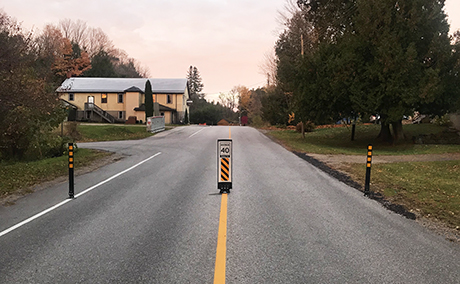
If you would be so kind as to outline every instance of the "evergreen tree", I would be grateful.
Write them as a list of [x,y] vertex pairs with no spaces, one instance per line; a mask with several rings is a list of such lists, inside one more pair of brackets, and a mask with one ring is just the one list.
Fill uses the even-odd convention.
[[[416,108],[429,104],[446,95],[443,89],[442,83],[444,75],[442,69],[451,56],[451,46],[448,34],[449,28],[443,8],[445,1],[431,0],[413,0],[394,3],[394,1],[369,0],[358,2],[356,20],[356,33],[348,37],[359,44],[350,49],[354,58],[357,72],[350,86],[352,93],[350,99],[367,110],[380,114],[382,121],[381,139],[388,141],[396,141],[403,138],[402,119],[403,115],[411,115]],[[391,135],[389,128],[390,124],[394,130]]]
[[197,101],[200,106],[196,107],[196,109],[190,112],[190,122],[196,124],[201,123],[205,123],[208,125],[216,125],[224,116],[224,107],[219,104],[208,103],[205,99],[197,99]]
[[187,74],[187,78],[190,90],[190,97],[193,99],[200,98],[200,99],[204,98],[204,94],[199,93],[202,91],[202,90],[204,86],[198,70],[197,67],[190,66],[189,70]]
[[186,108],[185,113],[184,122],[187,126],[189,123],[189,118],[188,111]]
[[261,101],[261,105],[262,118],[266,121],[273,125],[286,125],[288,120],[289,109],[286,95],[282,91],[280,88],[274,88],[271,90],[269,90],[267,96],[262,97]]
[[[313,25],[313,35],[317,35],[317,47],[299,61],[287,61],[283,56],[282,49],[287,41],[280,36],[277,53],[279,59],[278,68],[278,77],[282,82],[281,86],[288,86],[293,95],[295,109],[305,117],[317,121],[324,121],[361,114],[379,114],[382,119],[381,139],[388,141],[396,141],[404,137],[401,120],[404,115],[410,115],[414,110],[423,109],[432,113],[441,110],[447,100],[458,97],[458,92],[447,86],[454,78],[450,75],[457,59],[453,58],[452,47],[448,34],[449,27],[443,9],[445,1],[431,0],[409,0],[396,2],[392,0],[305,0],[299,2],[304,11],[305,16]],[[282,66],[289,66],[286,71]],[[392,125],[393,133],[389,132]]]
[[101,50],[96,55],[95,54],[91,60],[91,69],[90,69],[84,73],[85,78],[86,77],[118,77],[113,64],[111,58],[108,54],[108,53],[103,50]]
[[152,88],[151,84],[149,80],[146,81],[145,90],[145,107],[146,121],[148,117],[152,117],[153,115],[154,110],[153,105],[153,95]]

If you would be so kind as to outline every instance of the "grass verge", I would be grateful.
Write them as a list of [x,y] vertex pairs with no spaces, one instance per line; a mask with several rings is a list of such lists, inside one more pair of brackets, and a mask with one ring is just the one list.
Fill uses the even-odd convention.
[[[403,205],[417,214],[430,218],[436,218],[451,227],[458,229],[460,228],[460,185],[459,181],[460,171],[460,161],[438,161],[436,162],[410,162],[386,164],[375,164],[372,166],[371,183],[371,190],[383,194],[387,199],[393,203]],[[364,184],[365,170],[365,164],[349,164],[341,168],[351,175],[353,179],[361,184]]]
[[81,137],[78,140],[78,142],[85,142],[106,141],[129,140],[141,139],[149,137],[155,134],[147,132],[145,126],[133,125],[78,125],[78,131]]
[[[411,162],[372,165],[371,191],[381,193],[386,199],[395,204],[403,205],[417,215],[439,220],[448,226],[460,230],[460,161],[440,161],[436,162]],[[290,150],[307,153],[330,154],[366,155],[366,148],[369,143],[374,145],[374,155],[406,155],[456,153],[460,152],[460,145],[432,144],[414,144],[411,139],[395,145],[390,145],[375,141],[380,129],[378,125],[358,125],[356,131],[356,141],[351,141],[351,128],[334,128],[318,129],[310,133],[306,133],[306,139],[302,138],[300,134],[292,130],[278,130],[269,132],[268,135],[273,137]],[[442,138],[448,128],[429,124],[420,125],[404,125],[404,132],[409,137],[429,137]],[[351,178],[359,184],[364,185],[366,163],[358,164],[345,163],[333,167],[349,174]]]
[[[0,163],[0,197],[6,196],[22,189],[30,187],[46,181],[50,181],[58,177],[66,175],[68,172],[68,156],[60,156],[62,157],[51,158],[29,162],[22,162],[8,163],[4,162]],[[103,157],[110,155],[110,153],[80,148],[75,153],[75,168],[83,167],[88,165],[92,162]]]
[[[68,156],[61,156],[61,157],[42,159],[37,161],[25,162],[0,161],[0,198],[18,192],[23,193],[27,193],[27,188],[44,182],[49,181],[61,176],[65,176],[68,172]],[[76,135],[81,137],[76,141],[81,142],[106,141],[141,139],[155,135],[146,131],[145,125],[97,125],[83,124],[85,125],[74,124],[77,130]],[[106,156],[111,155],[110,153],[80,148],[75,153],[75,167],[77,168],[86,166],[97,160]],[[166,129],[172,129],[169,125]]]
[[403,155],[426,154],[432,154],[453,153],[460,152],[460,145],[432,144],[414,144],[411,137],[420,137],[421,135],[432,136],[442,136],[448,128],[429,124],[420,124],[418,125],[404,125],[404,132],[409,139],[395,145],[390,145],[387,143],[381,142],[376,139],[380,130],[380,125],[357,125],[355,137],[355,141],[351,141],[351,127],[332,128],[316,129],[314,132],[306,133],[305,139],[298,133],[294,130],[279,130],[271,131],[267,134],[273,137],[289,149],[300,152],[323,154],[336,154],[359,155],[366,151],[368,144],[373,144],[375,150],[374,155]]

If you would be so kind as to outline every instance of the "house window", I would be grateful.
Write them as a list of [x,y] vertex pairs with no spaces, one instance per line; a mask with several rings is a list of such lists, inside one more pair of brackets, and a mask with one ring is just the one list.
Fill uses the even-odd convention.
[[123,103],[123,93],[118,93],[118,103]]
[[101,101],[101,103],[107,103],[107,94],[102,94]]
[[167,95],[167,104],[171,104],[172,103],[171,96],[172,95]]
[[69,101],[74,101],[74,93],[70,93],[68,94],[69,96]]
[[118,113],[118,117],[119,119],[123,119],[123,111],[119,111]]

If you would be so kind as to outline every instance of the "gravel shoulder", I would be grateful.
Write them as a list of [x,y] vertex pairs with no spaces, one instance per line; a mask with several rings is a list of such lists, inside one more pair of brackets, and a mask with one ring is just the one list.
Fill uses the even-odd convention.
[[[451,153],[447,154],[435,154],[413,155],[389,156],[373,156],[372,163],[388,163],[411,162],[420,162],[439,161],[460,160],[460,153]],[[366,156],[352,155],[330,155],[320,154],[308,153],[308,155],[320,161],[329,165],[333,165],[347,163],[366,163]]]

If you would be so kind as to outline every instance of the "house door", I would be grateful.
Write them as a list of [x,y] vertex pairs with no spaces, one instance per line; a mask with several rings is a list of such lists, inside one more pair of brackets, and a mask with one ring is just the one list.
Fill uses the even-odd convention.
[[88,96],[87,99],[87,103],[85,103],[85,107],[86,119],[90,120],[92,115],[92,111],[94,108],[94,96]]
[[88,108],[91,109],[93,108],[94,102],[94,96],[88,96],[87,98]]

